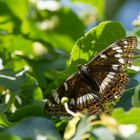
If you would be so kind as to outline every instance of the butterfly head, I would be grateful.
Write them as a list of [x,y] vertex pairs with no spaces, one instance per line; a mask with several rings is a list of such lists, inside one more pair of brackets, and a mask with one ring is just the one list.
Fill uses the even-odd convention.
[[88,68],[85,63],[85,65],[78,64],[78,66],[77,66],[80,73],[86,73],[88,70]]
[[80,70],[84,67],[83,66],[82,64],[78,64],[77,66],[79,71]]

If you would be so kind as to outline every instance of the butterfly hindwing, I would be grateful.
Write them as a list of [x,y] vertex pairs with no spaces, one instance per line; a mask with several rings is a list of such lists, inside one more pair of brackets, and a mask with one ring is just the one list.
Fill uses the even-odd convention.
[[128,81],[128,79],[127,75],[125,71],[127,66],[131,66],[132,62],[133,52],[137,45],[137,41],[136,37],[132,36],[123,39],[111,45],[106,49],[100,53],[87,64],[88,69],[92,72],[90,72],[92,78],[96,79],[97,82],[100,88],[99,94],[100,94],[102,100],[101,102],[114,100],[114,99],[117,95],[118,97],[122,95],[123,90]]
[[89,112],[90,109],[90,114],[101,114],[98,112],[102,112],[102,107],[97,96],[95,94],[93,89],[89,86],[87,82],[82,76],[80,73],[76,73],[70,77],[57,89],[55,91],[52,95],[48,98],[44,108],[46,113],[49,114],[66,115],[66,113],[65,109],[63,105],[61,105],[61,101],[62,97],[68,97],[69,101],[69,103],[68,104],[70,109],[74,112],[80,111],[81,112]]

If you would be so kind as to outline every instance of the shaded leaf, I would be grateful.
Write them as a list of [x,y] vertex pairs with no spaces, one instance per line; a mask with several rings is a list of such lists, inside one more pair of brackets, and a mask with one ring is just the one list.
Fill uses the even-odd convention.
[[61,138],[59,134],[56,130],[54,126],[51,121],[40,117],[35,117],[37,118],[29,118],[25,120],[24,120],[21,122],[8,129],[7,131],[9,134],[13,134],[21,138],[27,138],[36,139],[40,137],[47,138],[45,139],[57,140],[61,140]]
[[13,93],[17,93],[19,91],[20,87],[24,81],[25,79],[25,75],[20,75],[22,76],[16,77],[16,74],[18,74],[9,69],[5,70],[0,71],[0,83],[1,87],[5,87],[3,88],[11,90]]
[[128,84],[125,89],[124,93],[117,104],[116,103],[116,107],[121,107],[126,111],[130,110],[133,105],[133,99],[135,88],[138,84],[138,81],[134,79],[130,79]]
[[95,138],[99,140],[115,140],[115,137],[113,133],[108,129],[104,127],[100,127],[100,128],[93,129],[92,132],[92,136],[93,134]]
[[24,107],[17,109],[19,110],[15,110],[17,111],[11,115],[10,120],[11,121],[18,121],[24,118],[34,116],[42,116],[43,114],[43,109],[41,108],[44,108],[36,105],[29,105]]
[[140,138],[140,134],[138,133],[134,133],[136,134],[133,134],[126,139],[128,140],[139,140]]
[[139,97],[140,91],[140,84],[136,86],[135,89],[134,95],[132,97],[132,103],[133,107],[140,107],[140,101]]
[[0,104],[0,112],[3,113],[7,111],[7,107],[6,104],[2,103],[4,104]]

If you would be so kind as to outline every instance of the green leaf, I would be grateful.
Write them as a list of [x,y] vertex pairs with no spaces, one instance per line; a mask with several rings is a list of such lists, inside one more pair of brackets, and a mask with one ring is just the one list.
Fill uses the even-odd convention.
[[96,136],[94,137],[97,138],[99,140],[115,140],[115,137],[113,133],[108,129],[104,127],[99,127],[101,128],[96,128],[92,130],[92,134]]
[[33,99],[37,100],[41,100],[39,101],[43,100],[43,95],[42,91],[40,87],[36,87],[33,91]]
[[74,43],[73,39],[67,35],[53,33],[49,33],[48,37],[49,41],[49,42],[53,43],[54,48],[58,48],[67,52],[68,53],[70,53],[73,45]]
[[32,76],[28,74],[26,74],[25,77],[25,79],[23,83],[22,84],[21,86],[20,84],[20,93],[19,93],[22,98],[25,102],[27,101],[31,102],[33,100],[40,100],[40,102],[43,98],[43,94],[41,89],[38,84],[37,80]]
[[3,132],[1,132],[0,135],[0,139],[3,140],[23,140],[17,136],[13,135],[10,135]]
[[126,139],[128,140],[140,140],[140,134],[138,133],[134,133],[136,134],[133,134]]
[[5,0],[7,1],[4,0],[4,1],[10,9],[16,16],[22,20],[24,20],[26,18],[29,8],[28,10],[29,6],[28,0],[20,1],[14,0],[10,1],[12,0]]
[[76,129],[75,135],[70,139],[73,140],[77,140],[82,139],[82,137],[87,131],[88,133],[88,131],[90,127],[90,125],[88,121],[88,117],[87,116],[83,116],[80,120],[76,126],[76,123],[73,127],[74,130],[74,127],[78,127]]
[[140,89],[140,84],[135,87],[134,95],[132,97],[132,103],[133,107],[140,107],[140,101],[139,97]]
[[121,109],[115,109],[112,114],[112,117],[116,119],[119,123],[126,124],[135,124],[137,127],[137,131],[140,132],[140,120],[139,122],[140,118],[139,120],[140,112],[140,108],[132,108],[130,111],[126,112],[125,112]]
[[0,86],[10,90],[14,93],[17,93],[19,91],[20,87],[24,81],[25,79],[25,75],[23,75],[16,77],[16,74],[18,74],[9,69],[5,70],[0,71]]
[[118,11],[119,10],[122,5],[123,7],[126,1],[124,0],[112,0],[114,1],[110,0],[106,0],[108,1],[105,1],[105,10],[104,8],[105,19],[112,19]]
[[81,118],[77,116],[73,118],[69,121],[67,126],[66,127],[64,135],[64,139],[67,140],[71,138],[71,136],[72,138],[75,133],[76,129],[76,127],[80,119]]
[[10,47],[11,53],[14,53],[12,54],[16,53],[20,53],[25,56],[29,56],[32,55],[30,56],[34,55],[34,50],[33,46],[34,48],[32,40],[27,39],[25,38],[21,35],[11,35],[13,36],[9,36],[10,42],[9,46],[7,46],[7,48]]
[[[7,111],[7,107],[6,104],[0,104],[0,112],[3,113]],[[0,96],[0,98],[1,98],[1,97]]]
[[[65,35],[71,37],[71,40],[72,38],[75,42],[82,34],[83,36],[83,33],[86,27],[85,26],[82,22],[82,21],[70,8],[66,7],[63,8],[62,7],[59,11],[52,13],[50,13],[50,15],[49,14],[48,12],[49,17],[50,16],[51,16],[51,17],[55,15],[56,18],[55,23],[57,25],[54,29],[55,32],[60,34],[61,35]],[[66,45],[64,44],[63,44],[64,46]]]
[[0,127],[7,127],[11,125],[11,124],[8,120],[5,114],[1,114],[0,112]]
[[[121,25],[120,23],[116,22],[106,21],[101,23],[97,26],[93,28],[84,35],[86,36],[81,37],[75,44],[72,51],[71,56],[69,63],[69,65],[70,67],[75,66],[80,63],[87,63],[87,61],[94,57],[97,53],[101,51],[107,47],[111,44],[120,39],[124,37],[125,37],[125,31]],[[73,68],[72,71],[74,70]],[[68,70],[70,70],[69,68]]]
[[122,96],[116,106],[117,107],[121,107],[126,111],[130,110],[133,105],[133,99],[135,88],[138,84],[138,83],[139,82],[134,79],[130,79],[128,85],[127,85],[125,90]]
[[10,120],[11,121],[18,121],[24,118],[34,116],[42,116],[43,114],[43,109],[41,108],[44,108],[36,105],[29,105],[24,107],[17,109],[19,110],[15,110],[17,111],[11,115]]
[[54,126],[51,121],[44,118],[38,117],[34,118],[29,118],[24,120],[10,128],[5,132],[8,132],[9,134],[13,134],[21,138],[25,138],[38,139],[42,137],[43,138],[53,140],[61,140],[61,138],[59,134],[56,130]]

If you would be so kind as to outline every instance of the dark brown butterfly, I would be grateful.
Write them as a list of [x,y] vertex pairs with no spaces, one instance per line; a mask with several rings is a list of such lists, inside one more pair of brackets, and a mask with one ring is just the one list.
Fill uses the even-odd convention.
[[123,93],[123,91],[128,81],[128,77],[126,73],[126,67],[131,66],[132,62],[132,60],[133,52],[137,45],[137,40],[135,36],[131,36],[122,39],[112,44],[106,49],[101,52],[87,63],[88,64],[78,66],[79,71],[71,76],[57,89],[55,91],[47,100],[44,109],[45,113],[51,115],[56,115],[54,114],[62,115],[66,115],[67,113],[64,107],[61,103],[62,96],[63,97],[68,97],[69,100],[68,105],[70,109],[74,112],[83,112],[83,113],[99,115],[103,112],[107,112],[107,107],[109,108],[111,103],[112,104],[115,100],[116,102],[116,97],[121,97]]

